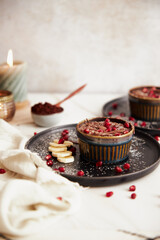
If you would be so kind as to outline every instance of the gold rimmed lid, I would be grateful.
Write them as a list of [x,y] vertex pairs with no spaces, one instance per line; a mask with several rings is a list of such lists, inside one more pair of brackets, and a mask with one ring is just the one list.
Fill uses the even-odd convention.
[[148,101],[151,101],[160,102],[160,98],[155,98],[147,96],[143,96],[137,95],[134,93],[133,92],[133,91],[138,90],[140,90],[144,88],[149,88],[150,89],[154,87],[156,88],[156,91],[157,89],[159,93],[160,91],[160,87],[156,86],[139,86],[137,87],[131,88],[129,91],[129,96],[134,97],[132,98],[140,99]]
[[8,102],[13,101],[13,96],[12,92],[5,90],[0,90],[0,102]]

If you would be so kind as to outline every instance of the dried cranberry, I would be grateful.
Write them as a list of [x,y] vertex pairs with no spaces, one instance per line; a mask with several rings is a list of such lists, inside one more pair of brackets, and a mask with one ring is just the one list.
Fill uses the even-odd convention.
[[84,174],[85,173],[81,170],[80,169],[77,173],[78,176],[83,176]]
[[113,192],[111,191],[106,193],[106,197],[111,197],[113,194]]
[[136,190],[136,186],[135,185],[131,185],[129,188],[129,191],[135,191]]

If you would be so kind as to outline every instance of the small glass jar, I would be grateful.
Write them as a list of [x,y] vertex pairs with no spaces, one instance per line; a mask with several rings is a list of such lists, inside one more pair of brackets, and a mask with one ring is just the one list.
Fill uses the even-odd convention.
[[13,117],[15,113],[15,105],[13,96],[12,92],[4,90],[0,90],[0,118],[6,120],[6,121],[10,121]]

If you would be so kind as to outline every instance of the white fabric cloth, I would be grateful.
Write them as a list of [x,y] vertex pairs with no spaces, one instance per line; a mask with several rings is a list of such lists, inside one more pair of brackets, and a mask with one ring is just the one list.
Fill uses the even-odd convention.
[[[61,216],[72,213],[79,207],[81,188],[78,184],[70,181],[56,173],[42,161],[40,157],[36,154],[24,149],[24,145],[26,140],[16,129],[0,118],[0,168],[6,169],[6,173],[0,175],[0,233],[6,234],[14,237],[17,236],[26,236],[38,232],[45,227],[48,223],[56,221]],[[62,197],[62,200],[57,199],[57,197]]]

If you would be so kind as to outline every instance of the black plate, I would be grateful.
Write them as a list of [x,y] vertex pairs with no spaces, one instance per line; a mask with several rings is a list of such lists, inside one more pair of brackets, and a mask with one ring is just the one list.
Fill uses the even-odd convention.
[[[116,98],[118,99],[113,99],[113,100],[106,103],[103,107],[102,112],[103,116],[107,117],[108,115],[109,117],[108,112],[112,111],[114,117],[117,116],[118,116],[122,113],[125,113],[125,116],[121,118],[128,120],[130,115],[130,113],[128,97],[126,96],[127,97]],[[141,127],[142,120],[137,120],[138,126],[136,128],[140,130],[142,130],[154,136],[156,135],[160,135],[160,122],[147,122],[146,120],[146,127]],[[116,109],[113,108],[113,104],[115,103],[119,104],[118,105]]]
[[[128,162],[131,166],[129,171],[124,170],[120,175],[115,172],[115,165],[105,165],[99,168],[94,165],[96,164],[86,162],[80,159],[79,152],[79,147],[77,143],[76,124],[69,125],[65,125],[53,128],[48,129],[39,133],[31,138],[27,143],[25,147],[33,152],[38,153],[40,157],[44,160],[46,155],[49,154],[48,149],[49,143],[54,139],[60,138],[61,133],[64,129],[68,129],[70,134],[70,140],[75,142],[76,151],[75,162],[67,164],[60,163],[55,159],[52,168],[65,167],[65,171],[62,175],[67,178],[73,181],[79,182],[82,186],[105,186],[118,184],[140,178],[148,174],[154,170],[158,166],[159,162],[160,152],[160,146],[156,140],[151,136],[141,131],[137,130],[133,138],[129,155],[128,159],[122,163],[117,165],[123,168],[123,163]],[[81,177],[77,176],[77,172],[80,170],[84,170],[85,175]]]

